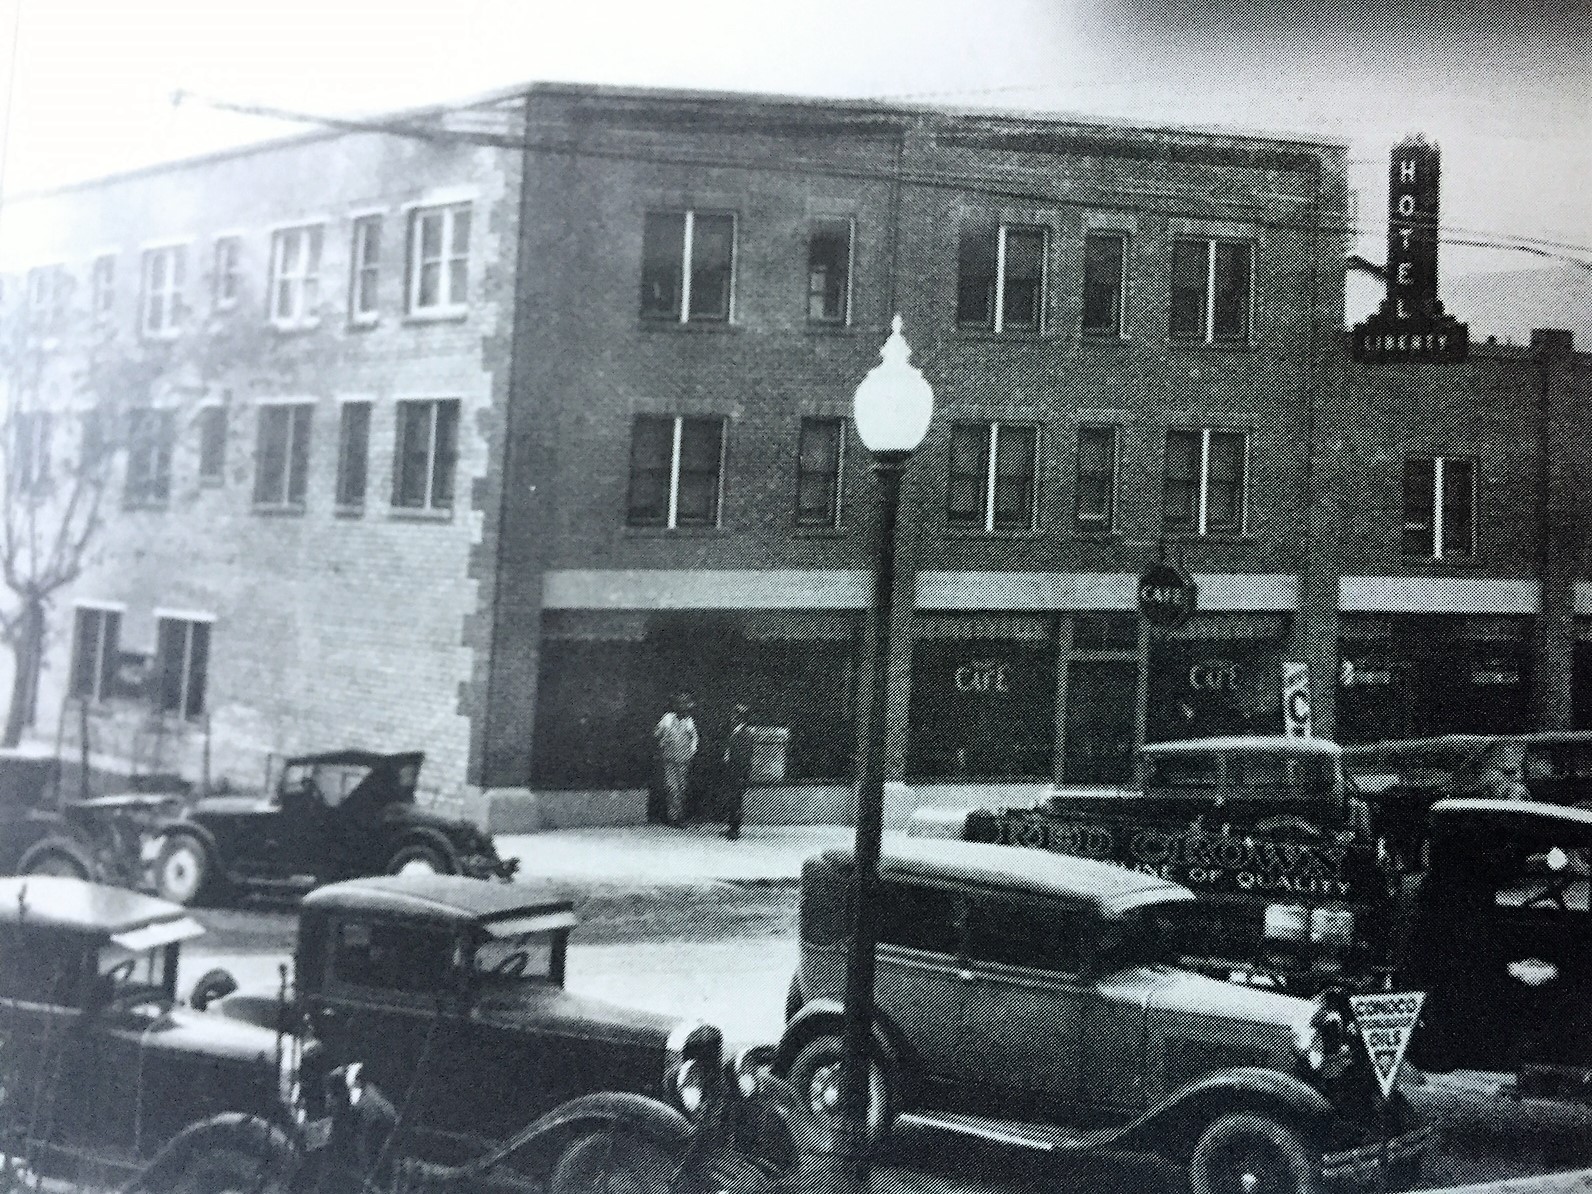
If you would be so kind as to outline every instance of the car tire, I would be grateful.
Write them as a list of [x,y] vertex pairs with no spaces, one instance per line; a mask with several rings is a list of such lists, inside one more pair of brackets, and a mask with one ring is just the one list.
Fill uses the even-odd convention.
[[456,873],[457,869],[450,858],[438,847],[425,843],[412,843],[401,847],[389,859],[387,870],[388,874],[426,873],[448,875]]
[[[838,1127],[840,1123],[839,1097],[844,1048],[841,1038],[836,1036],[821,1036],[811,1041],[798,1052],[789,1070],[788,1079],[798,1092],[798,1096],[820,1122]],[[868,1118],[868,1141],[876,1146],[887,1136],[897,1113],[898,1083],[888,1062],[875,1050],[871,1058]]]
[[555,1165],[548,1188],[548,1194],[670,1194],[676,1164],[660,1146],[638,1135],[619,1131],[600,1131],[580,1136],[563,1151]]
[[1209,1123],[1201,1132],[1188,1161],[1188,1194],[1319,1194],[1321,1183],[1319,1161],[1296,1132],[1269,1116],[1245,1112],[1221,1116]]
[[22,875],[71,877],[86,880],[92,879],[89,867],[76,852],[54,842],[43,842],[37,844],[22,855],[17,867],[17,874]]
[[172,1187],[172,1194],[286,1194],[286,1187],[279,1175],[270,1171],[270,1163],[239,1150],[221,1147],[210,1147],[197,1152],[182,1169]]
[[178,833],[168,837],[161,849],[154,867],[154,884],[157,895],[174,903],[185,905],[197,903],[211,885],[212,858],[204,843],[197,837],[189,833]]

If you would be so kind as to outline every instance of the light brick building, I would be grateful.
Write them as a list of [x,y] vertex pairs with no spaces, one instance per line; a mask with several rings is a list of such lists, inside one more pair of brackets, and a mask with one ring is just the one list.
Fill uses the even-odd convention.
[[[471,112],[474,137],[322,133],[66,189],[6,206],[0,252],[11,306],[51,292],[49,267],[79,279],[55,359],[68,372],[84,328],[102,316],[141,358],[164,343],[171,297],[185,302],[165,366],[138,405],[171,410],[166,496],[152,501],[161,453],[122,471],[106,552],[68,597],[35,710],[40,736],[87,724],[97,751],[245,784],[281,753],[345,744],[428,750],[426,783],[441,796],[540,793],[543,817],[636,816],[653,723],[671,690],[695,690],[710,748],[733,700],[789,731],[791,782],[846,782],[868,581],[872,488],[848,408],[896,313],[936,396],[935,422],[909,468],[900,575],[905,611],[890,667],[889,775],[915,780],[1116,778],[1136,740],[1279,725],[1281,663],[1310,663],[1321,731],[1332,732],[1341,677],[1346,730],[1389,724],[1463,729],[1466,701],[1446,721],[1407,714],[1444,659],[1380,645],[1421,639],[1404,616],[1453,617],[1451,641],[1528,644],[1514,689],[1490,646],[1466,663],[1518,720],[1568,720],[1576,613],[1592,614],[1574,503],[1585,459],[1554,450],[1585,437],[1586,360],[1573,353],[1481,348],[1468,366],[1357,367],[1343,353],[1344,263],[1352,220],[1341,144],[834,101],[536,85]],[[1135,614],[1135,577],[1159,558],[1180,562],[1199,582],[1200,610],[1181,632],[1151,636]],[[1425,484],[1449,533],[1445,554],[1417,515]],[[1552,435],[1532,439],[1540,377],[1550,377]],[[110,257],[116,286],[101,308],[95,263]]]

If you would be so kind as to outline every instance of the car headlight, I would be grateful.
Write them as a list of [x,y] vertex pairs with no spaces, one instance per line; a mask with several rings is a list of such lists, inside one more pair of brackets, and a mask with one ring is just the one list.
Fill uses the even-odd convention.
[[1310,915],[1310,940],[1335,952],[1346,952],[1354,942],[1355,922],[1352,910],[1342,906],[1326,906],[1313,909]]
[[1293,1031],[1293,1047],[1300,1061],[1309,1072],[1317,1074],[1328,1068],[1329,1064],[1345,1055],[1349,1044],[1347,1022],[1343,1013],[1329,998],[1330,993],[1312,1003],[1309,1014],[1295,1023]]
[[707,1101],[707,1080],[706,1067],[696,1059],[687,1059],[676,1069],[674,1077],[674,1091],[679,1104],[688,1116],[695,1116]]
[[1310,913],[1303,905],[1290,905],[1275,904],[1265,907],[1264,933],[1266,940],[1299,943],[1309,940],[1310,924]]

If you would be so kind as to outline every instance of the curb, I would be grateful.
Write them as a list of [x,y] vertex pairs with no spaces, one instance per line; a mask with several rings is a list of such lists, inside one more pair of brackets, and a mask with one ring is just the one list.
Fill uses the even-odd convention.
[[1526,1177],[1510,1178],[1491,1182],[1433,1189],[1425,1194],[1584,1194],[1592,1190],[1592,1169],[1577,1169]]

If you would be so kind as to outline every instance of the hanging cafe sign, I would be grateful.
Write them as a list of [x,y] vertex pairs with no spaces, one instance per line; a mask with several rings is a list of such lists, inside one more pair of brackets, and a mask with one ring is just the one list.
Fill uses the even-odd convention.
[[1437,296],[1439,228],[1440,149],[1417,135],[1394,146],[1390,170],[1386,295],[1377,312],[1350,332],[1350,349],[1355,360],[1375,364],[1399,361],[1458,362],[1468,356],[1468,325],[1446,314]]
[[1197,586],[1192,577],[1180,567],[1167,563],[1160,563],[1148,567],[1139,577],[1137,591],[1138,608],[1145,621],[1154,628],[1165,631],[1176,630],[1186,623],[1195,611],[1197,600]]

